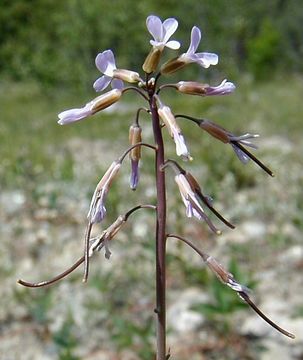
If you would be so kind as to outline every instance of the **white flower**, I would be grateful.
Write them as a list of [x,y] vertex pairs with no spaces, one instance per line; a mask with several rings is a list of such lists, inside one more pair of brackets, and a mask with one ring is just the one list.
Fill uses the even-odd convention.
[[110,83],[113,89],[123,89],[123,81],[117,79],[113,79],[114,74],[114,70],[116,70],[115,58],[112,50],[106,50],[96,56],[95,62],[96,66],[100,72],[104,74],[104,75],[100,77],[95,81],[93,85],[94,89],[98,92],[103,91]]
[[180,193],[184,204],[186,208],[186,217],[195,217],[200,220],[204,219],[212,231],[219,235],[221,232],[214,225],[205,213],[201,205],[200,204],[196,195],[185,175],[181,173],[175,176],[175,180],[179,188]]
[[177,20],[173,18],[168,18],[162,23],[159,17],[152,15],[147,17],[146,24],[148,30],[152,36],[153,36],[154,40],[150,40],[151,45],[155,48],[157,48],[161,50],[165,47],[176,50],[180,48],[180,43],[174,40],[168,41],[173,34],[176,30],[178,26]]
[[84,107],[71,109],[64,111],[58,114],[59,121],[57,122],[61,125],[65,125],[77,121],[84,119],[108,107],[118,101],[122,95],[122,91],[118,89],[114,89],[110,91],[99,96],[88,103]]
[[216,65],[218,62],[218,55],[211,53],[206,52],[196,53],[196,51],[199,45],[201,38],[201,32],[199,28],[195,26],[192,28],[191,35],[191,42],[189,47],[186,53],[182,54],[179,58],[180,61],[184,61],[186,63],[196,63],[205,68],[207,68],[211,65]]

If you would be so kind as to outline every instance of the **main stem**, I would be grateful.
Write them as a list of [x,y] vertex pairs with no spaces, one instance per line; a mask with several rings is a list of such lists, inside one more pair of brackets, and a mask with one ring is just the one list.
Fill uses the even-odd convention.
[[157,319],[157,360],[166,360],[166,267],[165,263],[166,241],[166,203],[165,172],[161,171],[161,167],[164,163],[164,146],[156,102],[153,93],[149,95],[150,99],[149,101],[152,118],[153,130],[155,142],[157,148],[156,153],[155,166],[156,178],[157,200],[156,238],[156,307],[155,311]]

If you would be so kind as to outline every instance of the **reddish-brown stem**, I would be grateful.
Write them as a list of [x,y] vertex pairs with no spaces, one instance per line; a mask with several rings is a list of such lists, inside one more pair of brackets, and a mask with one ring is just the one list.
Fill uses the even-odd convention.
[[153,130],[155,142],[157,148],[156,153],[155,165],[156,177],[157,200],[156,235],[156,307],[155,311],[157,319],[157,360],[166,360],[166,266],[165,262],[166,242],[166,202],[165,179],[165,172],[161,170],[164,163],[164,147],[161,129],[156,102],[154,95],[154,91],[150,91],[149,95],[150,99],[149,101],[152,118]]
[[84,262],[85,258],[83,255],[82,257],[77,260],[72,266],[63,272],[56,276],[50,280],[46,281],[42,281],[37,283],[34,283],[28,282],[20,279],[16,282],[26,287],[36,288],[40,287],[44,287],[52,284],[62,279],[71,273],[77,268]]

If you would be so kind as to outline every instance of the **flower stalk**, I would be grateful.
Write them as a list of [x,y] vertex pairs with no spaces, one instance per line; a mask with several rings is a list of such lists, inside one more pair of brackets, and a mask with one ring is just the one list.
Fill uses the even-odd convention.
[[165,260],[166,246],[166,197],[165,172],[161,170],[165,161],[164,150],[164,146],[162,134],[156,101],[153,90],[151,90],[149,95],[151,100],[149,102],[152,119],[152,123],[155,143],[157,148],[156,152],[155,163],[156,182],[157,200],[156,231],[156,307],[155,311],[157,320],[157,328],[156,332],[157,336],[157,360],[164,360],[166,357],[166,264]]
[[[202,207],[206,206],[220,221],[233,230],[235,226],[227,220],[213,207],[211,198],[203,194],[200,186],[192,174],[185,170],[174,160],[166,159],[162,128],[166,128],[175,143],[177,155],[184,161],[193,160],[189,152],[181,129],[175,118],[182,118],[193,122],[214,138],[231,146],[242,163],[246,164],[251,159],[272,177],[272,171],[247,150],[247,146],[256,150],[256,145],[252,142],[258,135],[247,133],[238,137],[212,121],[175,113],[172,108],[162,103],[159,92],[167,88],[173,88],[180,93],[201,97],[227,95],[233,93],[236,87],[233,83],[224,80],[217,86],[191,81],[180,81],[175,84],[166,83],[158,85],[166,75],[172,74],[186,66],[194,63],[205,69],[218,63],[218,55],[207,52],[197,52],[201,37],[201,31],[195,25],[192,29],[189,47],[187,51],[161,65],[161,57],[166,47],[177,51],[181,45],[177,40],[169,40],[178,27],[177,19],[169,18],[162,22],[157,16],[151,15],[146,20],[147,29],[153,38],[150,42],[151,48],[142,66],[144,73],[142,77],[137,71],[117,68],[113,51],[109,49],[98,54],[95,60],[96,67],[103,74],[92,84],[96,92],[104,91],[110,84],[113,89],[100,95],[82,107],[63,111],[58,116],[60,125],[72,123],[96,114],[119,101],[125,92],[133,91],[145,101],[145,107],[139,107],[136,113],[134,122],[129,128],[129,146],[118,159],[113,162],[103,176],[96,187],[90,205],[84,241],[84,254],[72,266],[50,280],[33,283],[22,280],[18,281],[21,285],[34,288],[48,286],[64,278],[84,263],[83,282],[88,281],[89,261],[93,254],[104,248],[106,260],[110,258],[109,243],[124,226],[130,215],[140,209],[152,209],[156,211],[155,241],[156,291],[156,305],[154,310],[156,318],[156,360],[166,360],[171,357],[166,345],[166,242],[168,237],[179,239],[188,245],[200,255],[208,267],[222,282],[233,290],[263,319],[281,333],[293,339],[294,335],[281,328],[267,317],[250,299],[247,288],[236,281],[231,273],[225,270],[222,265],[213,258],[200,250],[188,240],[178,235],[166,233],[167,209],[165,168],[169,166],[173,169],[182,200],[185,206],[187,218],[195,217],[205,222],[213,233],[220,236],[221,232],[212,222]],[[95,238],[91,236],[93,228],[97,223],[102,223],[106,215],[105,202],[113,181],[117,179],[124,159],[129,155],[131,166],[130,186],[133,191],[139,186],[139,165],[142,147],[152,148],[154,155],[154,166],[156,197],[156,205],[137,205],[121,215]],[[138,118],[143,110],[150,116],[153,133],[153,144],[142,142],[143,127]],[[124,82],[131,84],[125,87]]]

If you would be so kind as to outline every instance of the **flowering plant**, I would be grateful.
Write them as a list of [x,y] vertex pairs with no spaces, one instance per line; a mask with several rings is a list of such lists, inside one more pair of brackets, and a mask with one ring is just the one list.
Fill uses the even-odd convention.
[[[201,38],[201,31],[196,25],[192,28],[190,45],[186,52],[160,65],[161,55],[166,47],[175,50],[179,50],[180,44],[177,40],[169,40],[178,28],[177,19],[169,18],[162,23],[159,17],[152,15],[146,19],[147,28],[154,39],[149,41],[152,47],[142,66],[144,73],[142,77],[138,72],[117,68],[113,50],[106,50],[96,56],[96,67],[104,74],[94,82],[93,87],[98,92],[103,92],[110,83],[113,89],[98,96],[83,107],[64,111],[59,114],[59,124],[64,125],[90,117],[119,101],[126,92],[134,91],[146,101],[147,106],[138,108],[134,122],[129,129],[129,146],[123,154],[112,163],[97,185],[90,204],[84,242],[84,255],[67,270],[50,280],[36,283],[19,280],[20,284],[30,287],[40,287],[51,284],[63,278],[84,263],[84,282],[88,281],[89,269],[89,258],[104,248],[106,258],[111,258],[109,243],[121,229],[131,214],[141,209],[150,209],[156,212],[156,221],[155,239],[156,245],[156,305],[155,310],[157,322],[157,360],[164,360],[170,357],[166,345],[166,270],[165,257],[167,240],[173,238],[185,243],[198,253],[211,271],[225,284],[238,293],[239,296],[269,324],[286,336],[293,338],[294,336],[271,321],[251,300],[249,290],[235,279],[219,262],[196,247],[192,242],[178,234],[168,234],[166,228],[166,191],[165,178],[167,169],[172,168],[185,207],[187,217],[194,217],[205,222],[211,231],[218,235],[222,233],[208,216],[204,208],[212,212],[227,226],[234,229],[234,225],[223,217],[215,208],[210,197],[203,194],[197,180],[175,160],[166,158],[162,132],[165,127],[176,146],[176,154],[184,161],[191,161],[192,159],[177,119],[181,119],[191,122],[221,142],[231,145],[239,159],[245,164],[251,159],[267,173],[273,177],[272,171],[251,153],[246,147],[257,148],[251,141],[259,135],[248,134],[237,136],[212,121],[193,117],[187,114],[174,114],[171,108],[162,102],[160,93],[167,88],[173,88],[180,93],[201,96],[229,95],[235,90],[235,84],[224,79],[217,87],[193,81],[180,81],[176,83],[159,83],[163,77],[175,72],[192,63],[196,63],[203,68],[207,68],[218,63],[218,55],[211,53],[197,51]],[[130,187],[134,191],[139,184],[139,167],[142,146],[154,151],[157,200],[155,204],[140,204],[133,207],[124,214],[118,216],[114,222],[97,237],[91,236],[93,226],[97,223],[101,223],[106,215],[106,199],[112,183],[118,175],[125,158],[129,156],[131,164]],[[139,120],[141,111],[150,115],[153,130],[154,144],[142,142],[142,128]]]

